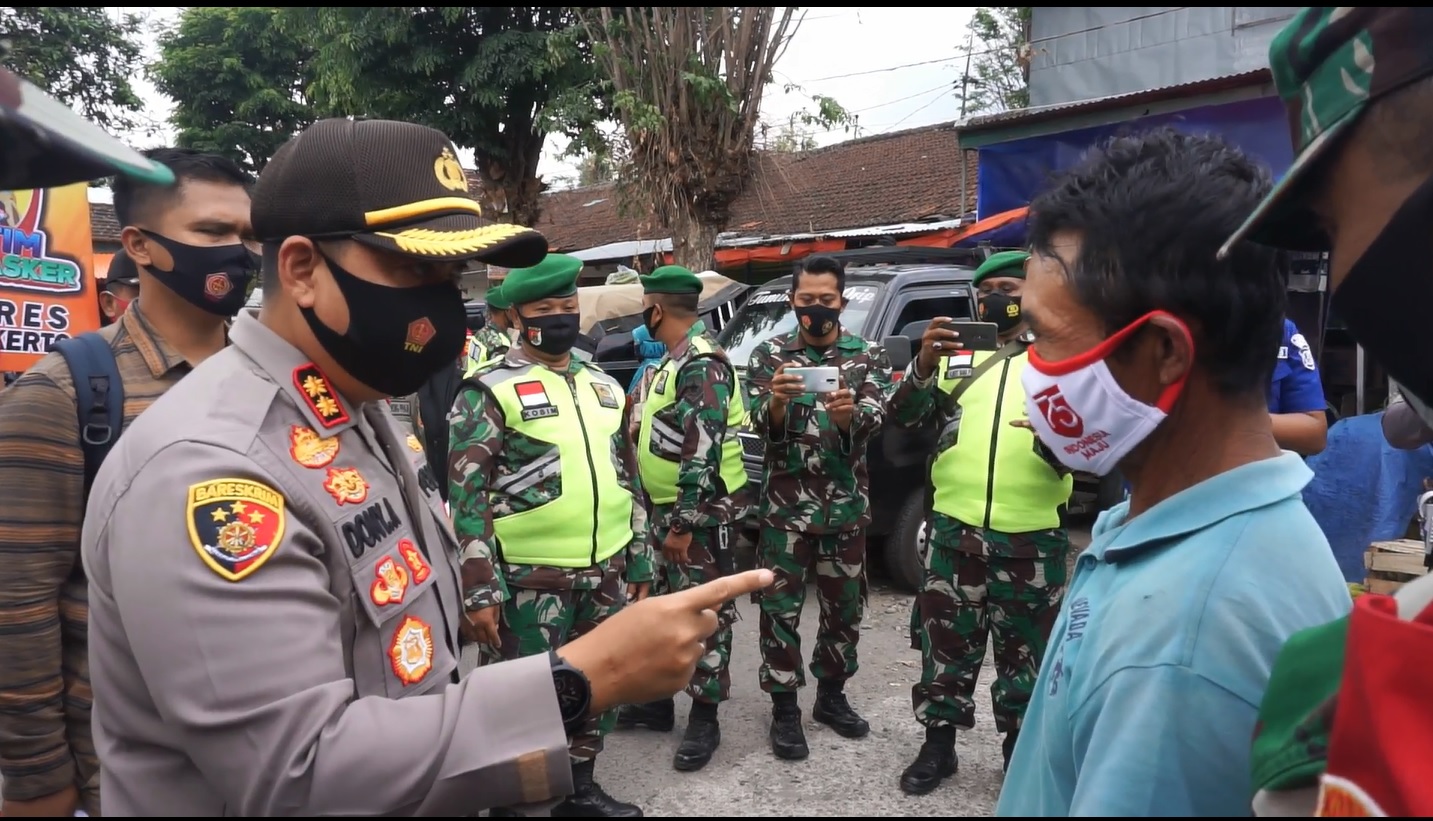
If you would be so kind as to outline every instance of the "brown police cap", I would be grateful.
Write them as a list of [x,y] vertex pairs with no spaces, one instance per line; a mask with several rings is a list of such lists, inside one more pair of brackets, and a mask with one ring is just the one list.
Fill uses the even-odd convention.
[[475,260],[505,267],[524,267],[540,261],[547,254],[547,241],[539,232],[522,226],[484,220],[480,205],[469,193],[467,178],[459,164],[454,145],[440,130],[400,121],[333,119],[319,120],[283,145],[263,170],[253,193],[252,220],[257,239],[272,243],[293,236],[327,239],[349,238],[379,249],[421,259],[448,261]]

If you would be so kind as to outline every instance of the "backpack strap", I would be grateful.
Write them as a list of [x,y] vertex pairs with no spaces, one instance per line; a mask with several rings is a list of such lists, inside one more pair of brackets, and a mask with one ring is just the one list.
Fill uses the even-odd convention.
[[54,348],[66,360],[74,383],[81,447],[84,454],[84,488],[86,499],[100,466],[119,436],[123,425],[123,386],[113,351],[109,343],[97,333],[90,332],[58,342]]

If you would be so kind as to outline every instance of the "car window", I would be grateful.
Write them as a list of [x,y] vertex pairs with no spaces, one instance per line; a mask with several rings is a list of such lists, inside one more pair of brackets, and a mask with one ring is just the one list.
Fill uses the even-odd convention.
[[970,301],[964,296],[956,296],[946,293],[923,296],[913,296],[901,309],[896,320],[892,325],[892,333],[898,333],[909,324],[915,322],[927,323],[934,318],[943,316],[955,319],[969,319],[972,315]]
[[[775,336],[792,332],[796,329],[796,321],[786,291],[762,291],[753,295],[722,332],[720,341],[734,364],[744,367],[748,362],[752,352],[761,343]],[[848,302],[841,316],[843,326],[853,333],[862,334],[865,330],[866,322],[881,287],[873,285],[850,285],[844,291]]]

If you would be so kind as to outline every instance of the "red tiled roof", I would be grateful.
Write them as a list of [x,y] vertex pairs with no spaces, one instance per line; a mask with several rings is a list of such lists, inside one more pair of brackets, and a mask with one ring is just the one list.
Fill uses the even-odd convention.
[[[947,123],[857,139],[806,152],[788,153],[763,152],[757,155],[747,187],[733,204],[727,231],[750,236],[801,234],[920,221],[931,217],[956,218],[975,209],[977,163],[974,151],[962,158],[953,124]],[[614,186],[610,184],[545,193],[539,228],[558,251],[573,251],[626,240],[666,238],[666,232],[653,225],[651,219],[620,215]],[[118,242],[119,229],[112,204],[90,203],[92,230],[95,242]],[[964,205],[960,196],[962,162],[966,164]],[[472,189],[477,190],[477,172],[467,171]]]
[[[734,202],[726,231],[757,236],[811,233],[918,221],[935,216],[955,218],[974,209],[977,166],[974,152],[963,158],[951,123],[852,140],[805,153],[758,153],[747,188]],[[666,238],[667,232],[652,224],[652,219],[620,215],[614,186],[608,184],[545,194],[539,228],[557,251],[574,251],[620,241]],[[967,163],[964,206],[960,196],[962,162]]]

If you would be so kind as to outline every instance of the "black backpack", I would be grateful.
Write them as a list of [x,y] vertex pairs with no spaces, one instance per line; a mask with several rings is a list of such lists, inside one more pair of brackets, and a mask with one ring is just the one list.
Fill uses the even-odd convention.
[[99,467],[119,437],[124,423],[124,394],[122,381],[110,343],[94,331],[58,342],[54,347],[66,361],[74,382],[81,446],[84,456],[84,495],[86,502]]

